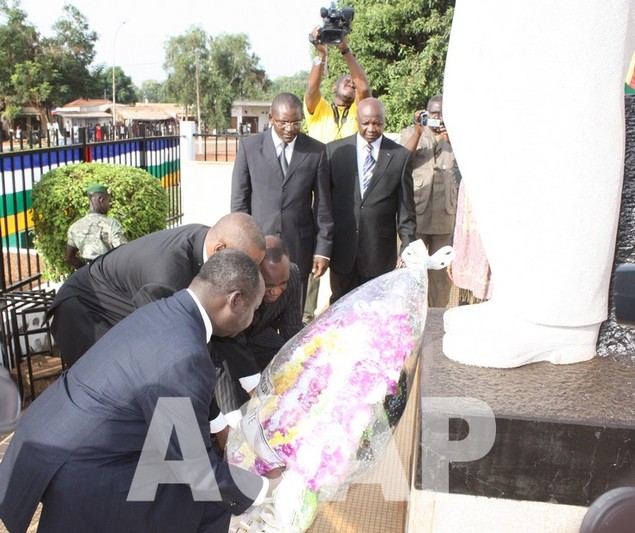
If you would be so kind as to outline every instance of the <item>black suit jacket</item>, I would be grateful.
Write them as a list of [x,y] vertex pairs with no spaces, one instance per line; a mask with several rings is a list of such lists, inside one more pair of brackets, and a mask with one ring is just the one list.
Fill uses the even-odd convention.
[[297,264],[304,284],[308,278],[314,254],[330,257],[332,242],[332,212],[327,170],[323,144],[301,133],[296,138],[292,157],[289,163],[287,174],[284,178],[277,158],[271,130],[241,140],[232,176],[231,211],[251,214],[263,228],[264,233],[280,236],[288,247],[291,260]]
[[[112,329],[33,403],[24,414],[0,467],[0,516],[10,531],[25,531],[39,501],[45,502],[39,523],[42,531],[128,532],[137,531],[169,532],[226,531],[229,524],[229,513],[239,514],[250,506],[263,485],[260,477],[230,466],[212,451],[207,416],[216,377],[207,349],[205,324],[193,297],[185,290],[171,297],[145,306],[132,314]],[[192,406],[200,445],[206,449],[222,501],[193,501],[191,487],[181,484],[159,484],[154,502],[126,501],[159,398],[183,398]],[[158,449],[159,457],[174,461],[185,441],[180,439],[177,447],[173,436],[167,451]]]
[[376,277],[394,269],[397,261],[397,233],[401,241],[401,251],[415,239],[415,229],[416,225],[413,182],[411,171],[411,158],[408,150],[384,136],[381,142],[379,154],[372,178],[363,200],[360,193],[358,174],[356,145],[358,134],[328,143],[326,150],[330,173],[334,223],[333,248],[330,267],[336,273],[347,274],[351,272],[357,259],[359,274],[365,277]]
[[111,251],[75,272],[62,286],[55,297],[48,314],[53,316],[52,332],[66,362],[72,364],[109,329],[138,308],[148,303],[170,295],[188,286],[202,266],[204,242],[209,226],[191,224],[157,232],[138,238]]

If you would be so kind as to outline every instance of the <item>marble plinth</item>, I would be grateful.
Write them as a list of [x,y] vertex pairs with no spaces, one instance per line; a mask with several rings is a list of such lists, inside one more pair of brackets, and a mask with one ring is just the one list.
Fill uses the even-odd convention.
[[[479,460],[450,463],[449,488],[451,493],[577,505],[586,505],[611,488],[635,483],[635,364],[631,357],[598,357],[583,363],[558,366],[547,363],[537,363],[513,369],[491,369],[461,365],[450,360],[442,354],[443,309],[429,309],[422,358],[420,394],[422,406],[429,397],[465,397],[476,398],[490,406],[496,418],[496,437],[491,451]],[[415,475],[415,489],[436,490],[428,476],[422,474],[422,453],[429,453],[425,445],[419,445]],[[450,420],[450,439],[462,440],[470,430],[464,420]]]

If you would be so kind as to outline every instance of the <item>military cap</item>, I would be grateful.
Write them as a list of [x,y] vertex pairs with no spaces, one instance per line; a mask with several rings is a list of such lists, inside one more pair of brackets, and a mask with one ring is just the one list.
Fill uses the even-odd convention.
[[107,187],[103,185],[99,184],[92,184],[86,189],[85,193],[89,195],[97,193],[105,193],[110,194],[110,189]]

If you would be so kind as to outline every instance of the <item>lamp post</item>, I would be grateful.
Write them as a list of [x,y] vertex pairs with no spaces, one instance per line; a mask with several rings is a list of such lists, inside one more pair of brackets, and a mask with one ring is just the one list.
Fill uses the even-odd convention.
[[113,107],[112,109],[113,131],[114,139],[117,139],[116,114],[116,93],[115,70],[115,57],[116,41],[118,34],[121,29],[126,23],[126,21],[123,21],[118,28],[115,33],[113,41],[113,49],[112,72],[112,103]]

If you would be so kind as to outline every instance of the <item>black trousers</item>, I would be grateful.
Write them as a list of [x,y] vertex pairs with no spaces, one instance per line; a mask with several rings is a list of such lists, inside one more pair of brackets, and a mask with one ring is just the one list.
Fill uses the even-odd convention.
[[359,274],[356,261],[351,272],[347,274],[337,272],[332,269],[330,271],[330,282],[331,292],[330,303],[331,305],[341,297],[374,278],[375,277],[366,277]]

